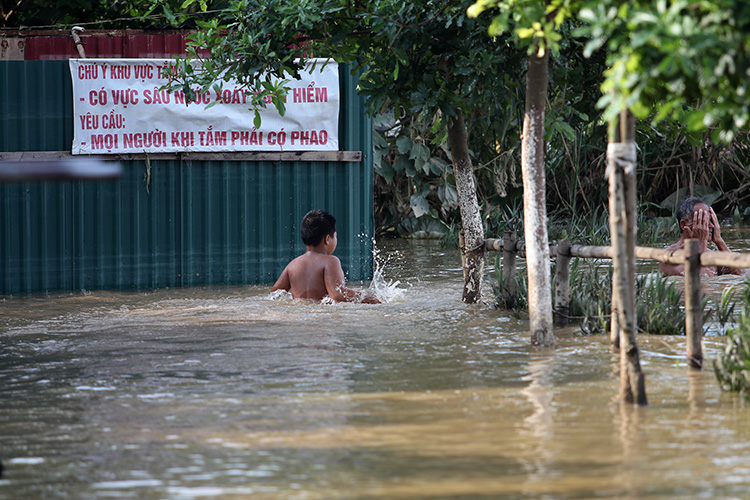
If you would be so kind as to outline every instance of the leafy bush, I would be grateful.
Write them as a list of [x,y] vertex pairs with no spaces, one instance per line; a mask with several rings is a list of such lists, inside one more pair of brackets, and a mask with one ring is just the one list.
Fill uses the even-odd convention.
[[[720,384],[725,390],[739,392],[745,397],[750,397],[750,278],[746,278],[743,284],[740,301],[741,311],[737,322],[732,328],[726,328],[727,334],[727,341],[723,352],[718,355],[713,364],[715,373]],[[722,294],[719,310],[719,321],[725,321],[722,325],[731,321],[734,317],[734,309],[737,304],[731,301],[736,291],[736,287],[727,287]]]
[[746,303],[736,327],[728,330],[726,349],[714,360],[714,370],[718,380],[722,387],[727,390],[739,392],[745,397],[750,397],[750,313]]

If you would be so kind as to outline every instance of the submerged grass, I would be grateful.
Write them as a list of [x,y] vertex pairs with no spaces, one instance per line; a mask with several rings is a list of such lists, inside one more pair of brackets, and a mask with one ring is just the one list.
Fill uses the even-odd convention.
[[[581,333],[587,335],[609,332],[611,317],[612,277],[613,271],[611,263],[599,261],[588,262],[583,259],[573,259],[570,272],[570,300],[568,316],[571,322],[580,324]],[[639,332],[658,335],[684,335],[685,313],[682,303],[682,289],[667,277],[653,273],[637,277],[636,282],[636,311],[637,325]],[[527,279],[525,273],[517,273],[517,299],[511,308],[518,317],[527,312]],[[496,294],[496,303],[497,307],[510,308],[502,300],[502,272],[499,256],[496,260],[495,275],[492,284]],[[725,304],[721,313],[725,319],[731,316],[732,307]],[[703,302],[704,308],[707,312],[704,316],[704,323],[713,312],[706,307],[708,301],[704,297]],[[556,286],[553,269],[553,297]]]
[[733,324],[736,320],[736,315],[735,311],[737,303],[734,299],[737,289],[737,285],[733,286],[725,287],[718,302],[715,306],[715,311],[716,321],[720,327],[721,334],[727,334],[728,329],[728,325]]
[[[750,399],[750,276],[743,285],[726,286],[719,298],[710,303],[706,297],[702,297],[704,333],[709,319],[713,316],[720,333],[727,336],[726,346],[713,362],[715,374],[723,389],[737,392]],[[569,318],[573,323],[579,323],[581,333],[588,335],[606,333],[611,329],[612,266],[610,261],[572,259],[570,274],[570,293]],[[649,334],[684,335],[685,316],[682,287],[675,281],[657,272],[636,277],[636,315],[639,332]],[[580,244],[595,245],[608,245],[609,233],[606,213],[602,212],[579,218],[567,223],[555,222],[550,223],[550,239],[568,239]],[[512,304],[506,304],[503,299],[503,273],[500,256],[495,257],[495,270],[491,280],[497,307],[511,309],[517,318],[528,313],[526,272],[516,273],[516,297]],[[674,231],[674,223],[670,218],[644,218],[639,223],[639,244],[652,246],[664,241],[665,236]],[[552,271],[553,298],[556,286],[554,264]],[[514,221],[518,223],[519,217],[515,213]]]
[[610,301],[612,286],[612,266],[599,261],[588,263],[581,259],[574,259],[571,264],[570,275],[570,296],[569,319],[574,322],[580,322],[581,333],[588,335],[607,332],[610,328],[610,316],[611,306]]
[[[570,292],[569,317],[571,321],[580,323],[582,334],[595,334],[609,331],[610,325],[612,278],[612,261],[572,259],[570,274]],[[682,290],[666,277],[656,274],[636,278],[636,313],[639,331],[653,334],[684,335],[685,312],[682,306]],[[609,220],[607,211],[594,209],[591,213],[569,217],[550,216],[549,235],[551,241],[566,239],[576,244],[602,246],[610,245]],[[673,217],[656,217],[649,214],[648,206],[639,210],[638,231],[638,245],[660,246],[675,230],[676,223]],[[504,304],[502,290],[503,276],[500,255],[495,260],[495,271],[492,282],[497,306],[515,311],[516,316],[527,312],[527,278],[524,272],[516,275],[517,296],[513,304]],[[511,226],[522,235],[522,214],[517,210],[510,210],[499,215],[497,219],[505,219],[506,226]],[[731,302],[717,304],[717,316],[727,322],[732,315]],[[552,277],[553,297],[556,286],[553,263]],[[704,297],[704,306],[708,303]]]

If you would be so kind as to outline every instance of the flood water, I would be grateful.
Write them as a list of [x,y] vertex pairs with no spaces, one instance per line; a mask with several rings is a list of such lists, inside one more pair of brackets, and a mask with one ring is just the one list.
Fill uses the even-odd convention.
[[[750,499],[750,406],[737,395],[721,391],[712,370],[692,371],[686,367],[684,337],[638,336],[650,405],[644,409],[618,403],[618,356],[611,352],[606,336],[581,336],[575,327],[556,331],[556,349],[531,348],[527,321],[488,306],[462,305],[459,253],[434,242],[378,242],[392,301],[381,305],[309,303],[282,298],[269,300],[269,286],[190,288],[127,293],[101,291],[18,297],[0,301],[0,457],[5,469],[0,482],[0,499],[495,499]],[[724,343],[724,337],[709,336],[703,342],[708,366]],[[736,278],[719,278],[712,286],[718,291]]]

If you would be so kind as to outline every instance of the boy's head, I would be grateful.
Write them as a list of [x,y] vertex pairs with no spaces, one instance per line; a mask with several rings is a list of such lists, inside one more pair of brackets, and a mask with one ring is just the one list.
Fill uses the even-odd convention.
[[301,235],[303,243],[308,246],[316,246],[320,244],[327,235],[333,237],[336,231],[335,227],[336,219],[330,214],[320,209],[316,209],[309,212],[303,217],[301,227]]

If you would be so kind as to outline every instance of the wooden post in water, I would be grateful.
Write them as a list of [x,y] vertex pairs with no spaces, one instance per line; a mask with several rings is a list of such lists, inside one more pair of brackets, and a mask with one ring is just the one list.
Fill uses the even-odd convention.
[[[610,140],[607,151],[607,167],[609,180],[610,232],[612,241],[613,261],[613,306],[617,312],[620,334],[620,396],[622,401],[642,405],[647,405],[644,376],[640,365],[636,334],[634,277],[635,267],[635,185],[636,153],[634,120],[629,112],[623,112],[618,125],[610,123]],[[616,142],[617,135],[620,140]]]
[[563,240],[558,243],[557,248],[556,281],[555,312],[555,326],[560,327],[564,327],[568,325],[569,308],[570,298],[570,243],[568,240]]
[[688,365],[692,368],[702,369],[703,359],[701,339],[702,335],[702,317],[703,313],[701,299],[701,286],[700,273],[701,269],[700,258],[700,242],[696,239],[687,239],[684,244],[688,254],[685,267],[685,308],[686,312],[685,323]]
[[502,261],[503,291],[503,301],[507,309],[514,309],[516,302],[516,253],[517,233],[514,231],[505,231],[503,237],[503,257]]

